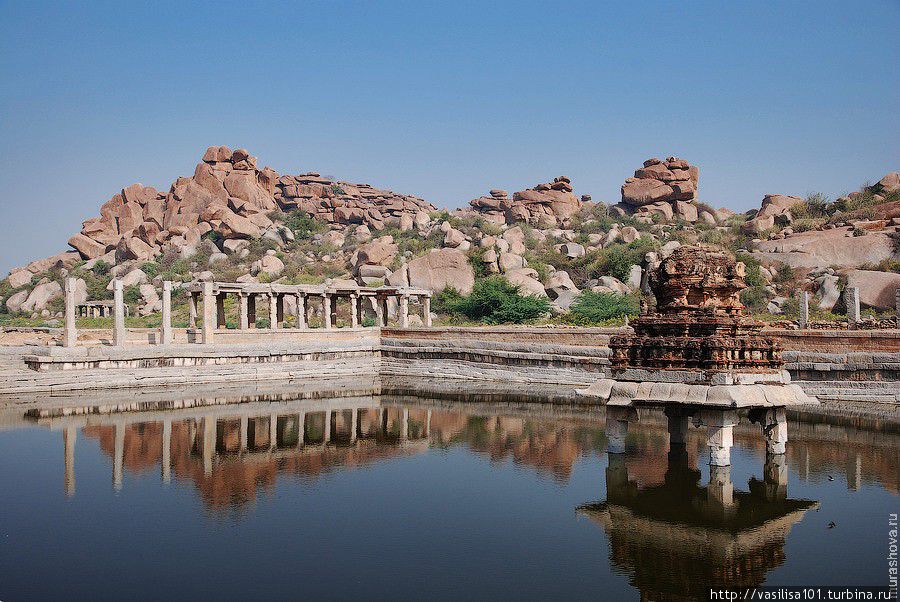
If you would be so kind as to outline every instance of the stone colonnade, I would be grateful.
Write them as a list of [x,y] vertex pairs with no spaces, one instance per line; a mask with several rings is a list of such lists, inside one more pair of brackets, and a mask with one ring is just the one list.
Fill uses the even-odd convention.
[[[739,422],[737,410],[708,408],[696,409],[673,406],[666,406],[665,411],[667,417],[670,446],[683,446],[686,441],[687,433],[690,422],[697,426],[705,426],[707,430],[707,445],[709,449],[711,466],[723,467],[731,464],[730,454],[733,443],[733,429]],[[784,407],[756,408],[749,411],[750,422],[760,424],[765,438],[767,454],[781,455],[785,453],[787,440],[787,421]],[[629,423],[638,420],[637,410],[630,406],[606,406],[606,434],[608,441],[608,453],[613,454],[625,453],[625,444]]]
[[[225,302],[229,294],[238,297],[238,321],[236,330],[247,331],[256,329],[257,303],[260,298],[267,300],[269,329],[278,330],[286,328],[287,298],[293,299],[294,317],[294,330],[306,330],[310,328],[310,315],[314,308],[313,303],[320,305],[323,320],[322,329],[337,329],[338,302],[343,301],[349,305],[350,328],[362,327],[364,312],[364,303],[372,303],[375,311],[375,327],[388,326],[389,301],[395,298],[399,309],[399,327],[409,327],[409,297],[415,297],[421,301],[423,325],[431,326],[430,291],[403,287],[383,287],[375,288],[296,285],[223,283],[205,282],[188,285],[190,309],[189,328],[196,329],[197,316],[201,317],[201,339],[203,343],[213,343],[216,330],[226,328]],[[202,303],[202,316],[198,313]]]
[[[423,325],[431,326],[431,291],[404,287],[389,287],[369,288],[345,286],[339,287],[328,286],[194,282],[184,288],[189,294],[189,329],[196,329],[199,317],[201,323],[200,340],[206,344],[213,344],[216,330],[226,329],[225,302],[229,294],[238,297],[238,331],[249,331],[256,328],[257,302],[260,298],[268,299],[269,329],[285,329],[286,302],[289,297],[294,300],[294,330],[310,329],[310,314],[313,309],[313,299],[322,307],[323,329],[337,328],[338,301],[349,303],[350,328],[362,327],[366,302],[374,306],[375,327],[388,326],[389,300],[395,300],[398,306],[399,326],[406,329],[410,323],[410,298],[415,297],[420,301]],[[114,301],[75,303],[75,280],[70,278],[65,281],[65,326],[63,338],[64,346],[71,347],[77,344],[76,317],[101,317],[114,315],[113,341],[118,347],[126,343],[125,318],[129,311],[124,302],[124,289],[121,279],[113,280]],[[173,284],[166,280],[162,285],[162,321],[158,343],[165,345],[173,342],[171,293]]]
[[[284,414],[274,413],[257,416],[245,415],[237,416],[190,418],[190,435],[192,451],[200,456],[206,475],[211,474],[216,454],[232,453],[223,449],[223,432],[229,423],[238,421],[238,454],[267,453],[333,446],[352,446],[362,439],[376,439],[401,446],[418,441],[426,442],[430,434],[432,411],[427,410],[416,433],[410,433],[410,410],[390,407],[324,410]],[[75,445],[78,426],[72,422],[62,428],[64,453],[64,489],[67,496],[75,495]],[[122,489],[124,476],[125,432],[130,423],[123,419],[112,418],[114,433],[112,484],[117,491]],[[171,482],[172,418],[162,419],[161,439],[161,478],[164,483]],[[364,412],[375,412],[376,432],[363,429],[361,417]],[[323,427],[321,436],[311,437],[308,426],[312,424],[322,418]],[[264,434],[264,445],[250,443],[261,428]],[[393,422],[397,432],[389,429],[391,422],[389,412],[392,408],[396,414]],[[294,428],[294,437],[286,434]],[[345,415],[350,412],[349,421]]]

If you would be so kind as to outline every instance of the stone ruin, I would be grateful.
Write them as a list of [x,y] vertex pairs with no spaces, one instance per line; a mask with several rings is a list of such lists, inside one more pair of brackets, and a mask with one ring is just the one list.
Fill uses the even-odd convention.
[[780,373],[783,369],[780,346],[774,338],[761,335],[763,323],[742,315],[743,305],[740,300],[740,291],[746,287],[744,263],[737,262],[727,252],[703,245],[679,247],[650,274],[649,285],[656,299],[656,310],[652,313],[646,312],[633,322],[634,334],[615,337],[611,340],[613,376],[633,368],[655,370],[682,370],[699,371],[698,378],[703,380],[722,372]]
[[650,286],[656,298],[656,308],[652,313],[644,303],[642,315],[633,322],[634,333],[611,337],[611,378],[601,379],[579,393],[607,405],[606,426],[609,453],[625,452],[628,423],[638,418],[636,404],[663,405],[669,424],[670,445],[683,445],[689,423],[706,426],[711,466],[729,466],[734,427],[739,422],[738,409],[748,409],[750,422],[759,422],[765,436],[767,453],[777,455],[786,453],[787,429],[785,406],[818,402],[797,385],[790,383],[790,375],[784,368],[779,344],[761,332],[764,324],[743,315],[739,293],[745,286],[745,267],[727,252],[707,245],[679,246],[650,276]]
[[781,348],[775,340],[761,332],[764,324],[742,314],[743,307],[739,294],[745,287],[745,267],[726,251],[705,245],[679,246],[650,276],[650,286],[656,299],[656,309],[652,311],[643,303],[642,314],[632,322],[634,333],[615,336],[611,340],[611,377],[594,383],[584,394],[599,396],[611,405],[631,405],[635,403],[678,403],[735,408],[776,406],[815,402],[796,385],[792,385],[781,356]]

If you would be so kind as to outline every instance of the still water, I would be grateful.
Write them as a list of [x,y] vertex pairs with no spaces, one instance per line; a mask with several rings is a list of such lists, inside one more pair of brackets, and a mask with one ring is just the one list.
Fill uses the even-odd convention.
[[686,448],[669,450],[663,413],[647,410],[629,432],[627,454],[608,456],[601,412],[545,405],[457,404],[405,397],[390,399],[373,397],[221,406],[153,412],[25,418],[0,430],[0,600],[67,599],[253,599],[272,597],[445,599],[450,598],[706,599],[709,586],[800,585],[887,585],[888,512],[898,512],[900,433],[895,425],[816,417],[792,418],[787,456],[767,460],[759,429],[743,422],[736,430],[731,469],[710,471],[703,432],[692,428]]

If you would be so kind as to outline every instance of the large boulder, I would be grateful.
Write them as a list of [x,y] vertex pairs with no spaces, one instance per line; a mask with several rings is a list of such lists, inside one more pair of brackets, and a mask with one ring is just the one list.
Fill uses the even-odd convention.
[[860,302],[862,306],[883,310],[891,310],[895,308],[897,291],[900,287],[900,274],[887,272],[864,270],[849,270],[845,272],[848,287],[858,287],[860,294]]
[[836,275],[827,273],[820,276],[814,280],[816,287],[815,300],[816,298],[819,308],[828,311],[832,311],[840,298],[841,293],[839,285],[839,279]]
[[538,297],[548,297],[544,287],[538,279],[538,274],[533,268],[520,268],[509,271],[503,275],[511,284],[518,286],[521,293],[527,295]]
[[884,194],[900,189],[900,172],[891,172],[887,174],[873,186],[873,190],[878,194]]
[[7,310],[13,313],[20,311],[23,303],[25,303],[29,295],[29,290],[22,290],[10,296],[6,301]]
[[794,233],[782,239],[754,242],[755,256],[765,263],[782,263],[794,268],[802,268],[808,270],[830,266],[837,268],[860,268],[866,265],[875,265],[887,259],[900,259],[900,254],[896,250],[896,242],[890,234],[883,232],[871,232],[863,236],[853,236],[852,228],[836,228],[827,230]]
[[474,283],[474,271],[464,252],[454,249],[443,248],[433,250],[425,255],[409,262],[391,274],[388,279],[388,283],[395,286],[409,286],[436,291],[440,291],[447,287],[453,288],[463,294],[469,294],[472,290]]
[[747,221],[742,227],[744,231],[753,234],[757,234],[774,227],[779,216],[790,216],[790,209],[797,205],[805,202],[805,199],[800,197],[777,194],[768,194],[763,198],[760,209],[753,218]]
[[357,265],[381,265],[386,266],[391,264],[396,256],[399,246],[393,242],[392,236],[383,236],[363,245],[357,249],[356,260]]
[[92,259],[106,253],[109,249],[111,245],[103,244],[83,234],[79,233],[68,239],[68,244],[78,251],[84,259]]
[[59,283],[55,281],[51,281],[35,286],[20,307],[21,311],[30,312],[39,312],[47,308],[48,303],[63,294],[62,288]]
[[29,270],[20,268],[12,271],[7,278],[9,285],[13,288],[19,288],[30,283],[34,274]]
[[285,266],[281,259],[277,257],[276,252],[270,249],[266,253],[266,254],[251,266],[251,274],[255,275],[262,273],[272,276],[277,276],[284,270]]

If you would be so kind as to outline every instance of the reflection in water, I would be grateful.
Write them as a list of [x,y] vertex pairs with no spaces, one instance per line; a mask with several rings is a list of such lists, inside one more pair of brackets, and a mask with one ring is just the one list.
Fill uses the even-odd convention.
[[731,480],[730,467],[711,467],[709,484],[699,486],[701,473],[690,464],[686,449],[674,445],[668,455],[668,465],[662,484],[642,488],[630,480],[625,460],[621,455],[611,455],[606,472],[607,501],[581,506],[578,510],[603,527],[610,534],[611,562],[632,575],[632,583],[641,591],[643,599],[655,600],[704,599],[711,587],[754,587],[764,583],[766,573],[784,561],[784,545],[789,530],[815,502],[787,499],[787,468],[784,456],[767,456],[763,482],[751,479],[748,492],[735,490]]
[[[735,444],[759,462],[746,488],[732,483],[732,467],[711,467],[707,484],[701,486],[706,439],[704,430],[689,429],[683,445],[670,445],[666,417],[660,410],[642,409],[637,427],[627,434],[626,453],[607,455],[603,411],[596,408],[487,403],[464,406],[434,400],[379,396],[195,406],[171,410],[98,414],[86,409],[32,418],[38,425],[61,432],[65,462],[63,480],[65,494],[76,497],[76,438],[95,443],[112,462],[111,484],[117,491],[126,486],[125,476],[157,472],[164,484],[176,480],[197,491],[207,510],[215,513],[248,507],[261,492],[272,491],[281,477],[314,480],[325,474],[455,447],[489,459],[498,471],[509,461],[562,486],[577,478],[577,463],[583,459],[592,490],[606,490],[603,503],[585,503],[595,496],[583,495],[566,507],[600,525],[608,540],[611,565],[627,575],[645,599],[704,599],[710,586],[746,587],[763,584],[773,569],[786,562],[785,544],[789,534],[818,503],[788,497],[788,474],[794,474],[795,483],[820,484],[836,472],[846,474],[846,488],[853,491],[872,483],[896,495],[898,488],[896,461],[900,440],[896,425],[845,423],[835,418],[793,417],[787,455],[767,456],[756,426],[744,422],[734,429]],[[583,530],[591,523],[575,520]],[[533,519],[552,521],[538,513]]]

